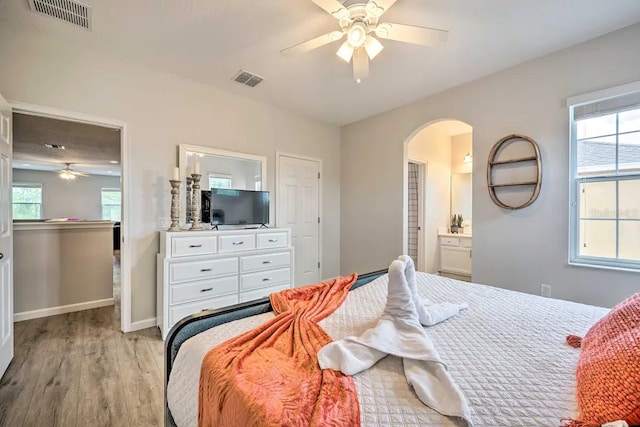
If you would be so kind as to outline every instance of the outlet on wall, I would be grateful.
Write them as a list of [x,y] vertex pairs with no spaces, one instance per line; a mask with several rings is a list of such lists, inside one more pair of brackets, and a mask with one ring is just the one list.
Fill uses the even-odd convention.
[[551,297],[551,286],[546,284],[541,284],[541,295],[544,297]]

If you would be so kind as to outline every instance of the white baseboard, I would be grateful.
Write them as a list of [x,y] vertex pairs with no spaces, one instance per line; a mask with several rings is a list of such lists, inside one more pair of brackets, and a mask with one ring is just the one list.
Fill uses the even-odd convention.
[[97,300],[86,302],[48,308],[22,312],[18,313],[14,313],[14,322],[18,322],[33,319],[68,313],[71,312],[80,311],[107,306],[114,305],[114,298],[109,298],[107,299]]
[[145,329],[156,326],[156,317],[152,317],[154,318],[150,318],[134,322],[131,323],[131,328],[129,332]]

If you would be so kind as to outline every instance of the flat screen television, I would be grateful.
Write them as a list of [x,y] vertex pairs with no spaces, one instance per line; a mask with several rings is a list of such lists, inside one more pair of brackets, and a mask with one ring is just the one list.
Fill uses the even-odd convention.
[[210,202],[210,225],[266,225],[269,221],[269,192],[265,191],[257,191],[230,189],[212,188]]

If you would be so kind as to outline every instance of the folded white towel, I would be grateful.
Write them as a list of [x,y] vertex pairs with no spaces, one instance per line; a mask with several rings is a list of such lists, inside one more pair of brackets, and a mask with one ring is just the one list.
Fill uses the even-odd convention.
[[423,403],[446,416],[454,416],[462,418],[471,426],[470,410],[462,393],[450,377],[431,340],[420,323],[413,296],[405,276],[405,263],[400,260],[394,260],[389,267],[388,298],[383,313],[375,327],[366,331],[359,337],[347,337],[342,340],[333,342],[322,348],[318,353],[318,360],[321,368],[339,370],[348,375],[354,375],[369,368],[388,354],[403,358],[404,371],[408,382],[414,389],[418,397]]
[[469,307],[466,303],[461,304],[445,303],[430,303],[427,299],[423,299],[418,295],[417,288],[417,284],[414,261],[407,255],[403,255],[397,258],[405,264],[405,275],[416,309],[420,323],[424,326],[432,326],[458,314],[462,310]]

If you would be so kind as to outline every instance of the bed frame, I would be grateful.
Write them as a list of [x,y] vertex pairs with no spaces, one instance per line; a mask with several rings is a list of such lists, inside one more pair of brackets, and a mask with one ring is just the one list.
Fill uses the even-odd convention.
[[[165,383],[164,387],[165,409],[165,426],[176,427],[167,402],[167,387],[169,378],[175,358],[182,344],[188,339],[210,328],[243,318],[273,311],[269,297],[238,304],[225,308],[205,311],[187,317],[181,320],[172,327],[167,336],[165,343]],[[386,269],[360,275],[350,290],[356,289],[369,283],[380,276],[387,273]]]

